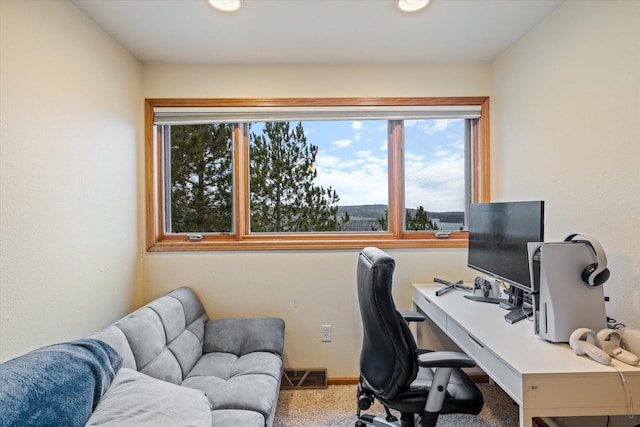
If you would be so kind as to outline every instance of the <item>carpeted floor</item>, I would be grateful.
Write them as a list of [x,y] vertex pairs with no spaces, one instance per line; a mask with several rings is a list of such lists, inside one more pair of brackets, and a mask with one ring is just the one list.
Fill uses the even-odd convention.
[[[337,427],[354,426],[356,418],[356,385],[334,385],[324,389],[302,390],[284,390],[280,392],[274,427]],[[498,386],[484,383],[478,385],[483,393],[485,400],[485,407],[479,416],[457,415],[444,415],[439,418],[438,427],[515,427],[519,426],[518,413],[518,407]],[[385,410],[377,403],[365,412],[383,415]]]

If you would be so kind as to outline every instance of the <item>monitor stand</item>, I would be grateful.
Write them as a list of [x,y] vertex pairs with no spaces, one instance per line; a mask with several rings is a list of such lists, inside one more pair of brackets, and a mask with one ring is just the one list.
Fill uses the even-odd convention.
[[454,289],[459,289],[467,291],[473,291],[473,288],[468,287],[463,285],[463,279],[456,282],[452,282],[448,281],[435,277],[434,278],[434,282],[441,284],[445,287],[436,291],[436,296],[440,296]]
[[512,324],[524,319],[526,319],[532,316],[533,312],[531,308],[525,308],[522,307],[518,308],[514,308],[505,315],[504,318],[506,322]]
[[533,308],[524,306],[524,291],[521,289],[510,285],[508,304],[500,305],[504,308],[510,310],[504,317],[506,322],[512,324],[524,319],[530,318],[533,314]]

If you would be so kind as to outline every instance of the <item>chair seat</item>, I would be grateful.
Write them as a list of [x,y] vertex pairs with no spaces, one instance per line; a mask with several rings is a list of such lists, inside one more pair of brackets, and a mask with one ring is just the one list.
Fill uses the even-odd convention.
[[[462,413],[476,415],[480,413],[484,404],[483,395],[474,382],[459,368],[455,368],[452,372],[447,388],[447,395],[442,406],[441,414]],[[429,368],[420,368],[416,378],[406,389],[400,390],[398,394],[392,399],[385,399],[381,401],[390,408],[402,412],[407,412],[420,413],[424,407],[428,393],[430,389],[433,378],[433,371]]]

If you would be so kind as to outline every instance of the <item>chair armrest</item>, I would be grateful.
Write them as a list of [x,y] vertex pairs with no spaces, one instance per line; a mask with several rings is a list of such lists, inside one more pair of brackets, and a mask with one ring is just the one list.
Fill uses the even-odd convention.
[[453,368],[468,368],[476,366],[475,361],[464,353],[448,351],[433,351],[419,354],[417,360],[419,366],[423,367],[440,368],[444,368],[448,367]]
[[422,322],[426,320],[426,316],[421,313],[414,311],[399,311],[400,314],[404,319],[407,323],[412,322]]

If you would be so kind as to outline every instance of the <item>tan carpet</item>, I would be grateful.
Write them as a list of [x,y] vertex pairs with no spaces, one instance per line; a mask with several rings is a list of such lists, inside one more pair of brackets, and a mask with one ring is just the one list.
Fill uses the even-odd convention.
[[[326,389],[310,390],[282,390],[280,393],[274,427],[333,427],[354,426],[356,418],[356,385],[334,385]],[[444,415],[439,418],[438,427],[515,427],[519,426],[518,417],[518,406],[497,386],[484,383],[478,385],[482,391],[485,399],[485,407],[479,416],[457,415]],[[365,412],[383,415],[385,410],[377,403]]]

